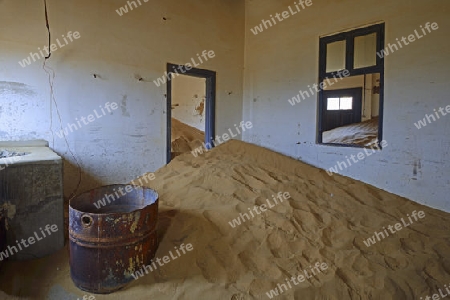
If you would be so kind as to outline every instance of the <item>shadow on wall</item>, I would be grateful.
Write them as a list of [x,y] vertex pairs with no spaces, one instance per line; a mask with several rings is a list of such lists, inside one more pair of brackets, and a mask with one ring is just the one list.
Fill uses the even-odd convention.
[[[64,160],[64,165],[63,169],[64,179],[64,198],[66,202],[68,199],[75,191],[77,188],[76,195],[106,184],[94,176],[86,172],[81,168],[79,170],[78,166],[65,159]],[[80,171],[81,173],[81,183],[80,180]]]
[[[68,238],[69,204],[69,198],[71,195],[74,197],[84,192],[100,186],[104,185],[102,182],[90,174],[86,173],[81,168],[79,171],[78,167],[65,159],[64,158],[63,167],[63,181],[64,209],[64,236],[67,245]],[[79,173],[81,170],[81,182],[79,183],[80,174]],[[72,195],[77,188],[76,194]],[[80,186],[78,187],[78,183]]]

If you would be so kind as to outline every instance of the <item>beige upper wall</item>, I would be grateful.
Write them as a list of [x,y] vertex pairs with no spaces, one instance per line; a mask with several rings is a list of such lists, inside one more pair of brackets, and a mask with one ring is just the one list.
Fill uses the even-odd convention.
[[448,199],[450,171],[448,156],[450,141],[448,134],[450,127],[450,115],[417,130],[414,124],[436,109],[449,105],[450,86],[446,81],[446,73],[450,68],[450,21],[449,17],[450,2],[445,0],[415,1],[330,0],[312,1],[313,5],[256,35],[251,32],[252,28],[276,13],[281,13],[293,5],[294,1],[284,0],[263,0],[259,1],[246,1],[246,34],[244,102],[244,118],[253,122],[253,129],[244,135],[244,139],[289,155],[324,169],[332,167],[338,162],[358,153],[361,149],[316,145],[317,107],[317,97],[313,96],[292,107],[287,101],[299,92],[318,81],[319,37],[345,30],[384,21],[386,25],[386,43],[395,43],[397,38],[410,35],[427,22],[437,22],[440,28],[385,58],[384,139],[389,143],[385,149],[345,169],[341,173],[411,199],[450,212],[450,203]]
[[[142,6],[120,16],[115,12],[128,1],[117,0],[99,1],[77,0],[48,0],[49,19],[53,42],[69,31],[78,31],[81,37],[53,53],[47,64],[55,71],[54,91],[62,121],[63,127],[100,109],[108,102],[116,102],[119,108],[67,135],[68,143],[83,171],[83,180],[81,190],[103,184],[126,182],[146,172],[154,171],[166,163],[166,84],[158,87],[152,81],[164,74],[166,63],[183,64],[189,62],[204,50],[213,50],[216,56],[197,67],[217,71],[216,133],[224,132],[242,119],[242,90],[244,35],[244,3],[240,1],[216,0],[198,0],[184,1],[172,0],[141,2]],[[74,160],[70,154],[64,140],[53,133],[60,130],[59,120],[55,107],[51,105],[47,75],[42,68],[42,60],[23,68],[17,62],[47,44],[43,1],[25,0],[1,0],[0,8],[0,140],[46,139],[54,149],[66,159],[65,169],[65,195],[72,192],[77,183],[77,173]]]

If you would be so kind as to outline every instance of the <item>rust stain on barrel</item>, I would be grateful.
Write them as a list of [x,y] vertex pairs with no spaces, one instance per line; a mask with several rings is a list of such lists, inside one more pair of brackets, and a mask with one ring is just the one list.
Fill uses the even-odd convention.
[[134,233],[135,229],[136,230],[140,215],[140,213],[138,210],[135,214],[135,219],[131,226],[130,227],[130,232],[133,233]]
[[128,185],[112,185],[95,189],[79,196],[71,201],[69,207],[70,266],[72,280],[78,288],[93,293],[110,293],[122,288],[134,278],[130,275],[143,266],[149,264],[156,252],[158,242],[156,228],[158,213],[158,194],[151,189],[143,187],[133,186],[132,191],[100,208],[93,204],[107,195],[113,195],[116,189],[123,188]]

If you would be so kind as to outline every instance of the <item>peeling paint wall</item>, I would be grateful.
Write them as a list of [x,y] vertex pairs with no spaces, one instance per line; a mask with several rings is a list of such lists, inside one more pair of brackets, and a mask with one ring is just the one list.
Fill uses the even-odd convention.
[[[82,179],[81,191],[104,184],[127,182],[146,172],[154,171],[165,164],[166,126],[166,85],[157,86],[152,82],[164,74],[167,62],[181,65],[189,62],[204,50],[213,50],[216,56],[197,67],[216,71],[218,75],[216,128],[218,132],[223,132],[242,119],[242,97],[244,33],[244,3],[240,1],[216,0],[209,1],[195,0],[189,1],[169,0],[148,2],[120,17],[115,11],[128,3],[123,0],[93,1],[83,0],[48,1],[49,20],[53,44],[57,38],[64,44],[62,36],[71,31],[80,33],[80,38],[55,50],[46,64],[54,71],[54,94],[58,109],[51,98],[48,76],[44,70],[42,58],[23,68],[17,63],[48,44],[48,36],[45,24],[43,1],[23,0],[3,0],[0,5],[0,140],[46,139],[57,153],[65,158],[65,195],[72,193],[78,182],[77,162],[72,157],[64,139],[56,135],[64,128],[105,108],[106,103],[117,102],[117,108],[82,126],[67,135],[67,141],[82,169]],[[234,90],[230,96],[228,90]]]
[[193,77],[191,76],[183,75],[178,77],[173,78],[172,87],[172,117],[188,125],[196,128],[204,132],[205,130],[205,109],[206,87],[206,79]]
[[288,10],[289,5],[294,7],[294,0],[275,0],[253,1],[247,0],[246,5],[246,35],[244,101],[244,118],[253,122],[253,129],[243,134],[245,140],[276,150],[321,168],[327,169],[361,151],[361,149],[316,145],[317,107],[317,96],[311,97],[292,107],[287,101],[301,90],[307,90],[307,86],[318,82],[319,37],[328,34],[381,21],[386,23],[386,43],[396,43],[396,39],[412,34],[427,22],[437,22],[440,28],[391,54],[385,60],[384,138],[389,144],[385,149],[340,172],[345,175],[441,210],[450,211],[450,165],[449,161],[450,141],[450,114],[418,130],[413,124],[435,110],[449,105],[450,86],[446,80],[446,73],[450,68],[450,18],[450,2],[441,0],[420,1],[314,0],[312,6],[255,35],[250,30],[272,15]]

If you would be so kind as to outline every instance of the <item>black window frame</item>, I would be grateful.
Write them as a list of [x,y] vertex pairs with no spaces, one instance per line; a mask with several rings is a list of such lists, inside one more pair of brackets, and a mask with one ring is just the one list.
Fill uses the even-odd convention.
[[[341,41],[345,41],[346,48],[345,51],[345,69],[340,71],[348,70],[349,77],[368,74],[379,73],[380,77],[379,115],[378,134],[378,147],[382,149],[381,143],[383,135],[383,127],[384,95],[384,57],[380,57],[376,54],[376,65],[367,67],[358,68],[354,69],[354,39],[359,36],[364,36],[369,34],[376,33],[376,52],[379,53],[384,49],[385,39],[385,22],[344,32],[329,36],[323,37],[319,39],[319,76],[318,81],[320,85],[327,78],[333,78],[337,71],[327,72],[326,71],[327,45],[334,42]],[[323,120],[322,116],[322,112],[326,104],[323,93],[323,89],[320,89],[318,95],[318,106],[317,115],[318,119],[317,130],[317,144],[326,145],[347,147],[364,148],[362,146],[354,144],[322,143],[322,124]]]

